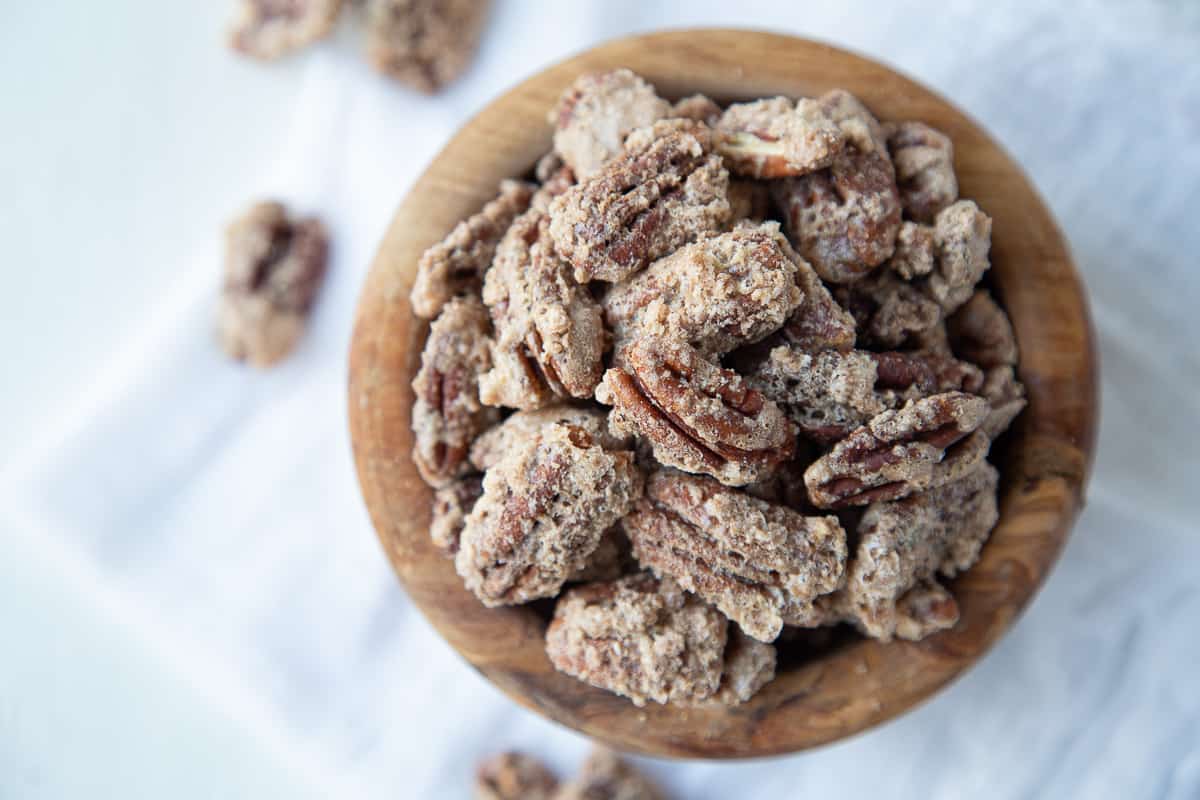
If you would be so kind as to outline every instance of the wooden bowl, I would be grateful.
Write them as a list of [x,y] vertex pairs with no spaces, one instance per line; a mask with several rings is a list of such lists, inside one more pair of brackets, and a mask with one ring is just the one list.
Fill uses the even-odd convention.
[[[1044,579],[1060,551],[1081,503],[1093,453],[1097,410],[1096,359],[1084,291],[1054,220],[1016,164],[977,125],[941,97],[880,64],[829,46],[789,36],[734,30],[690,30],[638,36],[604,44],[535,75],[489,105],[458,132],[413,187],[390,226],[363,289],[350,355],[349,416],[359,480],[379,538],[410,597],[456,650],[518,703],[617,748],[653,755],[725,758],[788,753],[840,739],[893,717],[929,697],[975,662],[1008,629]],[[418,367],[426,326],[411,313],[408,297],[420,253],[493,196],[501,178],[523,175],[551,145],[546,115],[561,92],[582,72],[630,67],[670,99],[701,91],[723,102],[777,95],[812,96],[840,86],[858,95],[882,120],[922,119],[953,139],[961,195],[975,200],[994,220],[990,282],[1013,319],[1022,357],[1019,371],[1031,403],[995,457],[1002,471],[1000,521],[976,566],[951,584],[962,611],[957,627],[917,643],[881,643],[852,636],[807,656],[781,648],[783,663],[776,679],[744,705],[735,708],[681,709],[650,704],[643,708],[553,670],[543,650],[545,608],[486,609],[464,588],[451,563],[433,548],[427,532],[431,495],[411,461],[411,382]]]

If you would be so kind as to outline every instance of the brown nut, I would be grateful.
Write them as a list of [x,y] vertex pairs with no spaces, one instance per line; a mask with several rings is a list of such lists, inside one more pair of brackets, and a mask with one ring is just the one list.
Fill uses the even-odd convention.
[[992,223],[991,218],[985,214],[971,200],[961,200],[941,211],[936,217],[934,231],[936,250],[936,268],[925,280],[925,290],[949,315],[971,298],[976,285],[990,265],[988,258]]
[[490,6],[489,0],[365,0],[366,51],[368,59],[377,71],[422,92],[433,93],[457,78],[468,66],[475,53]]
[[918,287],[901,280],[891,270],[881,270],[857,283],[847,286],[836,287],[835,296],[856,320],[860,346],[891,348],[905,346],[914,339],[936,327],[942,321],[942,308]]
[[421,257],[410,298],[415,314],[432,320],[453,295],[479,294],[484,274],[491,265],[498,244],[516,217],[528,208],[535,189],[532,184],[505,179],[501,183],[498,197],[486,204],[481,211],[458,224],[445,239],[429,248]]
[[993,440],[1005,432],[1027,404],[1025,386],[1016,379],[1013,366],[998,366],[988,370],[979,393],[988,400],[991,407],[987,418],[981,426],[982,431]]
[[732,625],[729,631],[724,657],[724,666],[720,686],[712,701],[727,706],[735,706],[747,701],[776,676],[777,653],[774,645],[759,641],[743,633],[739,627]]
[[711,479],[661,470],[648,478],[646,496],[622,522],[638,561],[661,577],[669,577],[718,608],[747,634],[766,643],[775,640],[784,624],[809,615],[813,599],[836,589],[841,580],[846,558],[846,536],[835,516],[807,517],[782,506],[770,504]]
[[711,698],[720,686],[728,622],[717,610],[709,607],[669,580],[660,580],[645,572],[610,582],[595,582],[566,590],[559,599],[546,635],[546,651],[554,667],[587,683],[627,697],[640,707],[648,701],[693,705]]
[[566,580],[585,565],[607,529],[628,512],[642,491],[642,478],[630,452],[606,452],[583,429],[567,424],[554,424],[537,437],[528,440],[487,471],[483,481],[483,493],[465,522],[455,563],[468,588],[487,606],[510,605],[556,595]]
[[958,198],[958,187],[953,165],[953,145],[948,137],[924,123],[909,121],[886,126],[887,143],[895,169],[902,206],[910,218],[923,223],[932,223],[937,214]]
[[916,585],[896,601],[895,636],[910,641],[919,641],[936,632],[952,628],[957,624],[959,617],[959,609],[956,601],[952,594],[935,580],[931,578]]
[[435,492],[430,529],[430,537],[436,547],[447,556],[453,557],[459,548],[459,540],[467,517],[482,493],[482,475],[470,475],[456,480]]
[[672,105],[668,116],[675,118],[690,119],[703,122],[710,126],[714,126],[722,114],[722,110],[717,103],[703,94],[697,93],[681,99]]
[[626,761],[607,749],[597,746],[584,763],[578,777],[564,785],[553,800],[666,800],[666,795],[645,776]]
[[477,435],[498,420],[498,412],[481,404],[478,389],[479,375],[490,366],[487,341],[488,323],[487,312],[476,299],[456,298],[449,302],[432,326],[422,355],[422,366],[413,382],[415,396],[412,425],[415,441],[413,456],[422,478],[431,486],[441,487],[472,470],[467,458],[468,450]]
[[488,470],[524,441],[539,436],[547,428],[556,423],[567,423],[581,428],[606,450],[628,450],[631,445],[631,436],[617,437],[610,433],[607,420],[607,414],[603,409],[577,406],[561,403],[534,410],[520,411],[509,416],[501,423],[480,434],[470,448],[470,459],[475,468],[481,471]]
[[572,187],[550,204],[550,233],[559,252],[573,264],[576,278],[581,284],[594,279],[617,283],[706,232],[718,230],[729,219],[730,209],[727,198],[728,176],[718,156],[711,154],[693,132],[676,130],[637,149],[626,150],[595,174]]
[[716,147],[733,173],[757,179],[768,179],[799,176],[830,166],[843,149],[845,142],[841,129],[815,100],[804,98],[794,102],[784,96],[730,105],[715,124]]
[[343,5],[343,0],[239,0],[235,18],[229,33],[229,46],[241,54],[264,60],[273,60],[302,48],[328,35]]
[[525,754],[514,752],[504,752],[486,759],[477,767],[474,800],[557,800],[558,780],[539,760]]
[[820,508],[837,508],[895,499],[955,480],[970,471],[986,454],[989,442],[983,433],[971,436],[985,420],[989,410],[987,400],[959,392],[946,392],[910,402],[898,411],[890,410],[883,412],[847,436],[806,470],[805,479],[811,501]]
[[970,300],[955,312],[947,321],[947,331],[954,350],[959,356],[976,364],[985,369],[1001,366],[1014,366],[1018,361],[1018,352],[1013,327],[1005,311],[997,304],[988,291],[980,289],[974,292]]
[[690,472],[711,475],[727,485],[743,485],[763,479],[793,455],[795,443],[793,427],[781,410],[755,390],[750,389],[738,374],[706,361],[694,349],[681,343],[640,339],[626,351],[626,367],[609,369],[597,398],[614,406],[609,425],[616,435],[634,434],[650,442],[658,462]]

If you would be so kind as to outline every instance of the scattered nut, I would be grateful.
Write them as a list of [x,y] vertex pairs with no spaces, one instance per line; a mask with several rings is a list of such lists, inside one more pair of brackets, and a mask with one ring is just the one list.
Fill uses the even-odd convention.
[[229,33],[229,46],[244,55],[263,60],[273,60],[291,53],[325,37],[330,33],[343,4],[343,0],[239,0],[235,18]]
[[432,93],[439,91],[463,72],[474,56],[490,4],[487,0],[365,0],[366,40],[367,57],[377,70],[421,92]]
[[475,800],[554,800],[560,796],[556,793],[558,782],[554,775],[537,759],[521,753],[507,752],[495,755],[481,763],[476,771]]

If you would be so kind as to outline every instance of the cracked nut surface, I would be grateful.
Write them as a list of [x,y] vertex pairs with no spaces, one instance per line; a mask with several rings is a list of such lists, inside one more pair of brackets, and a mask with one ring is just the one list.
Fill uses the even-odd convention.
[[937,254],[936,268],[926,279],[926,290],[946,313],[951,313],[969,300],[974,293],[974,288],[990,265],[988,258],[992,221],[972,200],[960,200],[938,213],[934,226],[934,235]]
[[422,92],[433,93],[457,78],[467,67],[474,55],[490,8],[490,0],[365,0],[366,48],[368,59],[378,71]]
[[846,536],[835,516],[809,517],[725,486],[709,478],[662,471],[648,477],[645,497],[622,522],[639,563],[715,605],[746,634],[766,643],[775,640],[784,624],[811,617],[813,599],[836,589],[842,577],[846,556]]
[[592,685],[625,696],[641,707],[648,701],[693,705],[714,696],[720,686],[728,622],[720,613],[684,591],[671,580],[660,580],[647,573],[640,573],[611,582],[596,582],[569,589],[560,597],[546,635],[546,650],[552,664],[559,670]]
[[412,414],[412,426],[415,440],[413,458],[422,477],[430,486],[441,487],[472,470],[467,458],[469,449],[476,436],[498,420],[498,411],[483,405],[479,398],[479,376],[490,364],[487,340],[488,328],[488,313],[476,299],[456,298],[449,302],[431,327],[422,356],[422,365],[412,384],[415,397]]
[[805,97],[794,102],[784,96],[730,105],[715,123],[716,147],[733,173],[757,179],[769,179],[798,176],[829,167],[844,148],[845,140],[840,128],[817,101]]
[[456,557],[456,568],[468,588],[487,606],[510,605],[555,595],[570,575],[584,566],[606,530],[629,510],[642,491],[642,477],[629,452],[610,452],[603,449],[581,428],[567,424],[554,424],[488,469],[483,481],[483,493],[467,518]]
[[651,444],[656,461],[690,472],[708,474],[729,485],[743,485],[763,479],[794,454],[795,436],[791,423],[776,405],[748,386],[738,373],[714,365],[686,344],[641,338],[626,351],[626,367],[609,369],[597,395],[601,402],[613,405],[609,423],[614,435],[636,435]]
[[989,442],[983,433],[972,436],[988,416],[989,404],[982,398],[959,392],[947,392],[908,402],[902,409],[884,411],[840,441],[806,470],[805,479],[811,501],[820,508],[837,508],[895,499],[957,479],[973,468],[986,454]]
[[834,295],[856,320],[859,344],[892,349],[903,346],[911,340],[935,328],[942,320],[942,307],[918,287],[901,280],[891,270],[881,270],[852,285],[837,287]]
[[325,274],[328,255],[328,238],[324,226],[316,218],[298,219],[290,217],[283,205],[276,202],[259,202],[230,224],[226,232],[224,280],[218,309],[217,332],[220,345],[230,357],[261,367],[272,366],[291,352],[303,334],[310,311]]
[[568,190],[550,203],[550,233],[559,252],[573,264],[577,281],[601,280],[613,283],[624,279],[666,254],[710,231],[718,230],[729,219],[730,209],[727,198],[728,176],[719,157],[707,150],[697,136],[685,130],[676,130],[640,148],[625,151],[593,175]]
[[445,239],[429,248],[421,257],[410,298],[415,314],[428,319],[435,318],[447,301],[456,295],[479,294],[484,274],[491,265],[499,242],[515,219],[528,208],[536,186],[521,181],[505,180],[500,183],[499,195],[485,205],[480,212],[459,223]]
[[724,666],[720,685],[712,700],[723,705],[735,706],[747,701],[776,676],[777,652],[774,645],[759,641],[743,633],[739,627],[732,625],[729,630],[724,657]]
[[527,440],[538,436],[548,427],[556,423],[566,423],[582,429],[606,450],[630,450],[631,436],[620,437],[612,435],[609,430],[606,411],[598,408],[560,403],[538,409],[516,412],[497,425],[480,434],[470,448],[470,461],[479,471],[485,471],[500,461],[507,454]]
[[939,212],[955,201],[958,196],[958,186],[953,164],[953,144],[949,138],[932,127],[918,121],[907,121],[886,126],[887,143],[895,169],[901,202],[904,210],[914,220],[924,223],[931,223]]
[[482,761],[477,768],[474,793],[475,800],[555,800],[558,781],[542,762],[528,755],[516,752],[502,752]]
[[745,344],[757,341],[780,328],[804,298],[795,278],[797,267],[791,250],[775,222],[755,226],[741,226],[730,232],[701,239],[657,261],[629,280],[610,289],[603,302],[604,318],[613,332],[618,352],[639,337],[685,341],[707,355],[723,354]]
[[264,60],[274,60],[304,47],[330,34],[344,0],[239,0],[229,35],[229,44],[232,49],[245,55]]

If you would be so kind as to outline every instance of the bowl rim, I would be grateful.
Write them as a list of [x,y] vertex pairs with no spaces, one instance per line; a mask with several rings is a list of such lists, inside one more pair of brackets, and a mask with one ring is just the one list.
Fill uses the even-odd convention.
[[[1015,162],[976,123],[940,96],[881,63],[820,42],[763,31],[696,27],[642,34],[607,41],[537,72],[491,102],[461,127],[417,180],[394,216],[362,288],[349,357],[348,404],[350,432],[360,486],[380,542],[409,595],[433,626],[473,666],[519,704],[617,748],[657,756],[733,758],[779,755],[836,741],[888,721],[938,692],[982,657],[1028,604],[1055,562],[1079,511],[1094,455],[1098,408],[1096,347],[1083,286],[1052,215]],[[635,707],[628,701],[552,670],[542,648],[544,620],[526,608],[485,609],[461,585],[451,563],[435,551],[427,534],[431,491],[420,481],[410,456],[411,380],[417,369],[426,324],[412,316],[408,297],[418,254],[493,196],[499,179],[524,174],[549,147],[550,131],[544,120],[557,95],[581,72],[627,65],[673,99],[699,90],[727,100],[784,94],[812,94],[839,85],[857,94],[881,119],[926,118],[952,137],[963,196],[975,199],[994,218],[992,285],[1011,313],[1023,358],[1017,369],[1031,400],[1008,439],[1001,471],[1000,519],[976,567],[951,583],[963,613],[959,626],[916,643],[861,640],[781,675],[747,703],[733,708]]]

